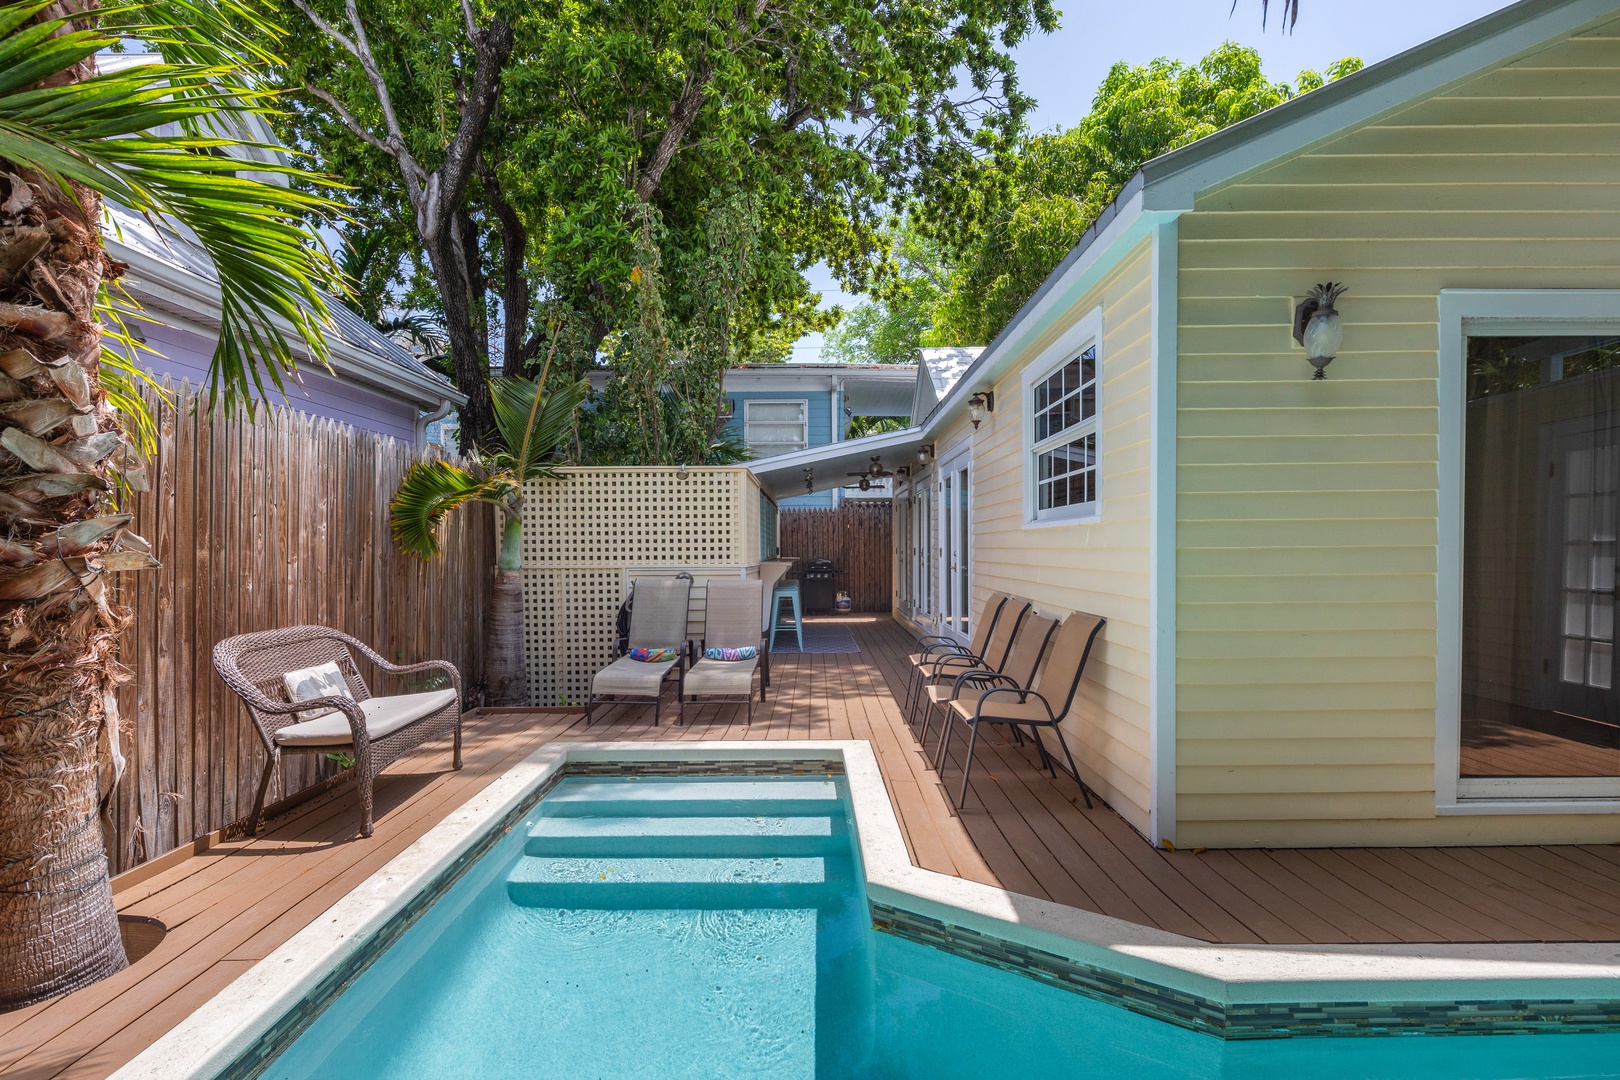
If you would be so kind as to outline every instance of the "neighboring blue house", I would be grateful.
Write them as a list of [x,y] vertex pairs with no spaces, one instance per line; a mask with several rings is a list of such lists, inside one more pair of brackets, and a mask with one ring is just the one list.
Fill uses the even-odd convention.
[[[758,460],[811,449],[847,439],[851,420],[861,416],[910,418],[918,384],[917,365],[854,365],[831,363],[754,364],[727,370],[723,383],[729,417],[724,430],[742,439]],[[890,498],[889,483],[881,482],[862,492],[852,476],[850,485],[781,499],[783,509],[834,508],[847,498]],[[594,390],[602,390],[610,375],[605,369],[588,375]]]
[[[790,363],[749,366],[728,370],[723,385],[732,415],[726,430],[741,438],[759,460],[847,439],[851,420],[857,416],[909,417],[917,378],[915,365],[874,365]],[[889,498],[892,494],[886,482],[874,485],[870,491],[862,492],[851,477],[851,485],[781,500],[782,509],[833,508],[846,498]]]

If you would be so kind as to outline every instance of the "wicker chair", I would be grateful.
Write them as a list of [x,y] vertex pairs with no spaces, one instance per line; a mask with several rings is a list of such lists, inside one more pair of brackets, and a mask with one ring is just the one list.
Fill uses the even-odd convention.
[[[305,625],[235,636],[219,642],[213,650],[214,665],[223,682],[244,701],[268,755],[246,835],[256,835],[269,785],[282,755],[349,753],[354,757],[361,805],[361,836],[373,834],[373,780],[390,764],[436,737],[453,732],[453,768],[462,769],[462,688],[459,672],[448,661],[432,661],[402,666],[389,663],[362,642],[331,628]],[[395,675],[432,671],[448,676],[450,689],[373,698],[355,664],[356,653],[382,672]],[[354,698],[330,697],[290,703],[283,678],[288,672],[336,662]],[[336,710],[323,718],[300,722],[297,712],[322,708]]]

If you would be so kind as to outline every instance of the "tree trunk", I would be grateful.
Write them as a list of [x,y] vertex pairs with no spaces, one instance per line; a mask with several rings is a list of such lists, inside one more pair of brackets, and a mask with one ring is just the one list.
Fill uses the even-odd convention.
[[472,268],[468,267],[460,237],[451,238],[452,223],[442,236],[424,245],[436,283],[439,287],[444,305],[445,325],[457,387],[467,396],[467,402],[459,411],[460,434],[459,440],[461,452],[490,447],[495,431],[493,413],[487,383],[490,373],[486,322],[483,316],[483,297],[481,289],[475,291]]
[[[0,633],[0,957],[0,1011],[15,1009],[90,984],[127,966],[110,889],[107,860],[98,821],[98,745],[109,717],[104,703],[123,674],[116,661],[117,637],[129,615],[113,603],[103,569],[144,560],[144,542],[124,531],[129,517],[110,513],[106,501],[108,459],[127,452],[98,381],[100,332],[94,321],[93,301],[102,279],[122,270],[103,253],[99,233],[100,203],[92,191],[76,189],[77,205],[51,182],[0,159],[0,399]],[[89,60],[72,76],[81,79],[95,71]]]
[[521,572],[521,506],[506,510],[500,553],[494,578],[488,621],[487,651],[485,661],[491,706],[524,706],[529,704],[524,661],[523,632],[523,594]]

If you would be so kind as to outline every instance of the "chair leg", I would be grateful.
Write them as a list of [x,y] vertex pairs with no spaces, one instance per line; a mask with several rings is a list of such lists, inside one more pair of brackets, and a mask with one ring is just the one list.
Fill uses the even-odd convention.
[[460,771],[463,767],[462,745],[463,741],[463,720],[457,703],[458,714],[454,729],[453,748],[453,769]]
[[586,725],[591,724],[594,705],[594,687],[588,691],[588,695],[584,716]]
[[935,763],[935,772],[943,777],[943,770],[948,752],[948,746],[954,727],[953,713],[948,706],[944,714],[940,742],[936,752]]
[[970,721],[970,737],[959,799],[957,805],[959,811],[965,808],[965,801],[968,789],[970,773],[976,746],[978,731],[978,723]]
[[[1047,750],[1039,733],[1039,728],[1032,723],[1031,727],[1032,737],[1040,753],[1043,765],[1047,768],[1050,777],[1055,779],[1056,774],[1054,762]],[[1019,732],[1019,727],[1013,724],[1012,729],[1015,734]]]
[[279,751],[273,748],[269,753],[265,768],[260,781],[254,806],[245,834],[250,837],[256,836],[268,790],[276,767],[279,762]]
[[1089,809],[1093,807],[1086,784],[1080,775],[1078,769],[1059,726],[1054,725],[1053,729],[1058,739],[1072,774],[1081,788],[1086,807]]
[[370,838],[374,831],[373,810],[373,776],[369,766],[363,765],[357,768],[359,788],[361,816],[360,833],[361,838]]

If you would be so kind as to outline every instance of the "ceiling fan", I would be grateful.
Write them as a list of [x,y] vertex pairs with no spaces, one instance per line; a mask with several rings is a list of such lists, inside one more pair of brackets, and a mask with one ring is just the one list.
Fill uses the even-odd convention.
[[867,469],[860,472],[853,472],[846,474],[859,478],[858,485],[861,491],[867,491],[871,489],[873,481],[885,479],[892,477],[894,473],[883,468],[880,457],[875,455],[871,459],[871,464]]

